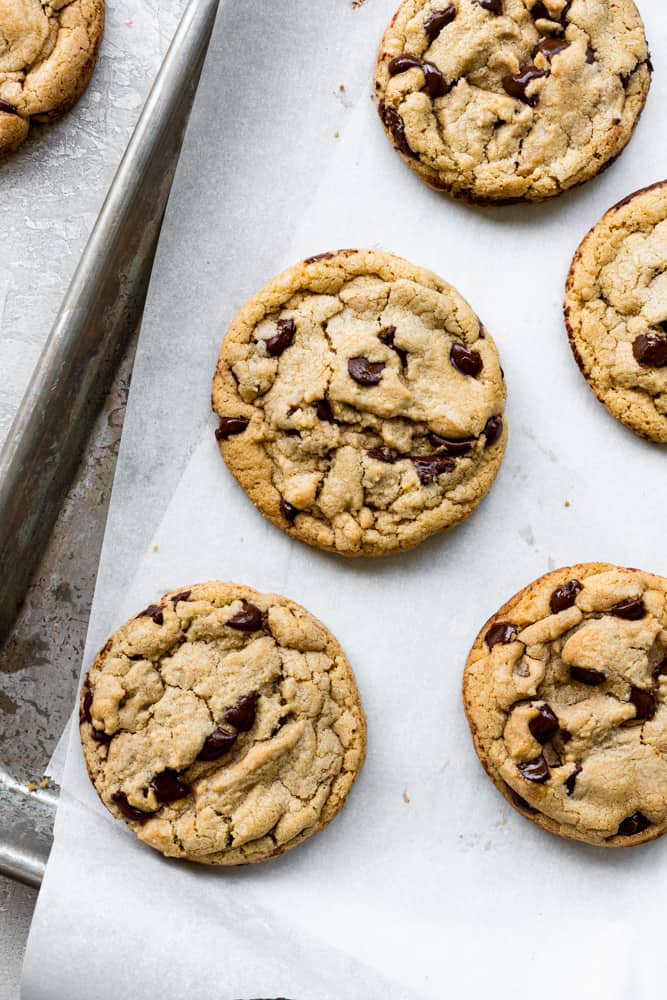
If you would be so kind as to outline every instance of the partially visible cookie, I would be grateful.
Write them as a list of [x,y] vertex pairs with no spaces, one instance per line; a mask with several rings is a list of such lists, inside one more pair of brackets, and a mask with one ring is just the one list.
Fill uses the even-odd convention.
[[104,0],[0,0],[0,155],[17,148],[27,137],[31,120],[42,122],[54,119],[69,109],[84,91],[92,74],[104,28]]
[[655,839],[667,830],[667,579],[644,572],[596,562],[552,571],[518,593],[489,620],[478,635],[466,664],[463,688],[465,707],[477,753],[490,777],[508,801],[540,827],[561,836],[601,846],[620,847]]
[[571,345],[577,363],[596,395],[613,415],[640,436],[667,444],[667,182],[661,182],[631,195],[609,210],[583,240],[576,252],[567,279],[565,306],[565,318]]
[[80,722],[82,744],[89,774],[104,804],[114,816],[125,821],[143,842],[170,857],[217,865],[240,865],[275,858],[321,830],[339,812],[363,764],[366,744],[365,719],[352,670],[338,642],[320,622],[293,601],[232,584],[204,583],[170,593],[120,628],[99,651],[82,687]]
[[376,64],[375,87],[379,113],[387,134],[404,161],[430,185],[469,200],[483,202],[541,201],[592,178],[613,160],[628,143],[644,105],[650,85],[651,65],[641,17],[631,0],[404,0],[384,35]]
[[503,419],[505,389],[495,344],[469,305],[456,290],[434,274],[386,252],[343,250],[311,258],[284,271],[246,304],[231,325],[223,344],[213,384],[213,406],[220,419],[216,434],[224,461],[262,513],[289,534],[317,547],[348,555],[383,555],[405,549],[467,517],[487,493],[500,465],[507,438]]

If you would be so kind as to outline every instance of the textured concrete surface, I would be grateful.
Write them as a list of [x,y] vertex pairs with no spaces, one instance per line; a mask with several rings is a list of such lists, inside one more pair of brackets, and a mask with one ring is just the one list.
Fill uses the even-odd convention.
[[[4,439],[161,60],[187,0],[107,0],[107,30],[97,69],[87,93],[73,112],[54,125],[34,128],[27,143],[18,153],[0,163],[0,231],[3,235],[3,263],[0,272],[0,447]],[[42,774],[69,711],[79,669],[126,398],[130,364],[127,359],[93,433],[89,453],[66,504],[57,531],[10,644],[0,656],[0,739],[3,764],[23,781]],[[36,892],[0,878],[0,1000],[17,999],[21,963]]]

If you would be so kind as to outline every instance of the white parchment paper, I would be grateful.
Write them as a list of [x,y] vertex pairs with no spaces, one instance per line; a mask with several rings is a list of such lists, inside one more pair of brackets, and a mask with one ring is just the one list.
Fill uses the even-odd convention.
[[[55,841],[31,934],[24,972],[24,1000],[213,997],[229,1000],[284,996],[299,1000],[439,1000],[444,996],[555,1000],[567,995],[614,1000],[652,996],[664,973],[661,889],[667,874],[667,841],[612,853],[545,835],[508,807],[482,772],[471,745],[459,693],[463,664],[479,626],[508,596],[548,568],[591,559],[608,560],[667,574],[664,534],[665,452],[626,432],[594,399],[571,358],[561,314],[564,277],[577,242],[607,207],[632,190],[661,178],[666,162],[667,31],[660,0],[641,4],[657,70],[647,111],[629,148],[615,166],[591,184],[543,206],[477,210],[454,203],[424,187],[390,150],[368,95],[375,49],[396,0],[369,0],[357,10],[342,0],[290,0],[281,5],[227,4],[221,13],[165,225],[145,319],[84,665],[111,630],[168,588],[216,577],[286,594],[309,607],[338,635],[356,671],[369,721],[369,758],[344,810],[328,829],[283,859],[241,871],[213,871],[160,858],[105,812],[88,780],[75,731],[69,747]],[[208,400],[211,373],[225,327],[245,299],[288,262],[338,246],[381,246],[435,269],[465,294],[496,337],[507,379],[510,441],[500,474],[486,502],[463,526],[408,553],[382,561],[349,561],[299,545],[263,520],[240,490],[217,455]]]

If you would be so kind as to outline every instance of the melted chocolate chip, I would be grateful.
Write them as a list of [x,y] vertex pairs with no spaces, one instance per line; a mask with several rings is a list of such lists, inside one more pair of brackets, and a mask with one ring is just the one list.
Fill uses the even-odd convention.
[[555,56],[568,48],[570,44],[564,37],[546,37],[539,40],[532,55],[536,56],[540,52],[550,63]]
[[667,675],[667,656],[662,661],[662,662],[658,664],[653,673],[654,678],[658,678],[661,676]]
[[289,523],[293,523],[297,515],[301,512],[298,508],[291,504],[282,497],[280,499],[280,510],[282,515]]
[[216,760],[230,751],[237,739],[237,733],[231,731],[221,726],[215,730],[207,737],[199,754],[196,760],[206,762]]
[[499,622],[490,627],[485,636],[485,641],[489,649],[498,644],[507,644],[514,641],[517,633],[517,629],[513,624],[505,622]]
[[163,611],[163,607],[159,605],[150,605],[136,617],[138,618],[147,617],[151,618],[154,623],[161,626],[164,620]]
[[531,805],[510,786],[506,782],[505,786],[512,801],[518,808],[530,814],[537,814],[539,811]]
[[450,351],[450,360],[452,364],[458,371],[467,376],[474,377],[480,374],[483,368],[483,363],[479,353],[459,343],[454,343]]
[[387,105],[385,101],[381,100],[378,106],[378,110],[385,127],[392,135],[396,148],[405,154],[413,158],[418,158],[418,156],[409,146],[405,133],[405,124],[400,114],[393,108]]
[[260,609],[248,601],[243,600],[243,610],[238,613],[227,620],[226,625],[239,631],[250,632],[259,630],[263,624],[263,615]]
[[239,698],[235,705],[224,712],[223,719],[224,722],[234,726],[238,731],[245,732],[249,731],[255,722],[257,706],[258,694],[255,690],[248,694]]
[[425,61],[422,66],[426,88],[430,98],[433,99],[444,96],[450,91],[451,87],[437,66],[431,62]]
[[242,433],[248,426],[249,420],[244,418],[224,417],[220,417],[219,425],[215,432],[215,436],[217,440],[225,440],[232,436]]
[[666,337],[651,332],[639,335],[634,341],[632,350],[636,361],[644,367],[654,367],[659,368],[667,366],[667,337]]
[[496,16],[504,14],[504,7],[503,0],[474,0],[479,6]]
[[534,4],[531,10],[531,14],[534,19],[544,19],[561,24],[565,23],[566,15],[570,6],[569,2],[566,4],[560,15],[550,13],[545,4],[542,0],[538,0],[538,2]]
[[381,381],[384,368],[386,367],[385,362],[372,362],[367,358],[363,356],[359,356],[350,359],[347,366],[350,377],[359,384],[366,387],[377,385]]
[[597,686],[603,684],[606,679],[606,675],[602,672],[595,669],[585,668],[577,666],[570,666],[570,675],[572,679],[580,683],[590,686]]
[[407,364],[408,352],[405,350],[396,346],[395,343],[396,326],[389,326],[379,333],[379,337],[380,341],[391,348],[398,356],[401,362],[402,367],[406,367]]
[[484,432],[486,440],[485,447],[487,448],[493,446],[501,437],[503,430],[503,419],[501,415],[496,415],[488,419],[485,425]]
[[543,755],[532,761],[517,765],[520,772],[523,778],[534,783],[545,783],[550,777],[551,773],[549,767]]
[[445,27],[455,19],[457,15],[457,9],[452,3],[445,8],[433,12],[424,22],[424,31],[430,42],[433,42],[438,36],[444,27]]
[[624,836],[631,836],[642,832],[648,828],[651,824],[649,820],[640,812],[636,812],[622,821],[618,828],[617,835]]
[[86,722],[92,725],[91,711],[93,696],[92,692],[87,686],[86,688],[80,712],[80,723]]
[[414,68],[421,68],[422,62],[420,58],[416,56],[408,54],[402,54],[391,60],[388,65],[388,71],[390,76],[395,76]]
[[572,795],[574,791],[577,778],[582,769],[579,765],[576,765],[574,770],[568,777],[565,782],[566,787],[568,795]]
[[174,605],[181,601],[187,601],[191,594],[191,590],[187,590],[172,596],[170,599]]
[[335,255],[331,252],[324,252],[305,259],[305,264],[311,264],[321,260],[332,259]]
[[543,744],[553,736],[559,730],[559,722],[556,715],[547,703],[538,707],[538,715],[534,717],[529,721],[528,726],[530,732],[539,743]]
[[102,730],[99,730],[92,727],[91,732],[91,736],[93,740],[101,744],[106,744],[110,743],[114,736],[108,734]]
[[2,112],[13,115],[18,116],[18,112],[15,106],[1,99],[0,100],[0,112]]
[[629,701],[635,706],[636,712],[636,718],[642,720],[651,720],[655,714],[656,706],[655,699],[652,694],[636,686],[632,686]]
[[589,46],[586,52],[586,63],[590,65],[590,64],[594,64],[597,60],[596,54],[594,50]]
[[618,603],[610,609],[610,614],[624,620],[636,621],[642,619],[646,613],[644,602],[642,597],[637,599],[630,599]]
[[556,614],[573,606],[576,600],[577,595],[582,589],[582,585],[577,579],[573,579],[556,588],[553,592],[550,599],[550,608],[552,613]]
[[540,70],[532,65],[528,65],[521,68],[520,72],[515,75],[507,75],[503,77],[502,82],[503,87],[509,96],[519,100],[531,107],[535,107],[538,99],[537,95],[528,96],[526,92],[527,86],[534,80],[548,76],[548,72],[544,70]]
[[393,449],[381,446],[368,450],[366,453],[369,457],[375,460],[389,464],[393,464],[401,458],[400,454]]
[[429,441],[433,447],[444,450],[448,455],[460,456],[469,452],[476,441],[474,437],[458,439],[450,439],[442,437],[430,431],[427,436]]
[[456,464],[455,459],[448,456],[435,454],[426,456],[410,456],[422,484],[427,485],[436,479],[439,475],[452,472]]
[[296,327],[293,319],[286,319],[277,321],[277,333],[272,337],[265,341],[265,346],[267,354],[271,357],[276,357],[281,355],[293,342],[296,331]]
[[334,422],[334,417],[332,409],[329,402],[325,399],[323,399],[315,403],[315,408],[316,414],[319,420],[325,422]]
[[169,803],[187,797],[191,792],[190,786],[181,780],[175,770],[167,769],[159,774],[154,776],[149,785],[154,792],[159,802],[164,803]]
[[133,806],[129,803],[126,795],[119,791],[112,795],[112,800],[126,819],[137,822],[146,822],[154,813],[141,810]]

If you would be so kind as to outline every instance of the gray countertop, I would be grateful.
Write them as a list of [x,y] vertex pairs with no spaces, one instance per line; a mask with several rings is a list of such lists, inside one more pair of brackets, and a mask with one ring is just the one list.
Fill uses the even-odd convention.
[[[107,25],[99,62],[89,89],[72,113],[53,125],[33,128],[25,147],[0,163],[0,226],[5,248],[0,276],[0,438],[1,447],[108,188],[187,0],[180,0],[107,0]],[[80,585],[74,601],[55,601],[48,611],[52,642],[45,662],[8,665],[20,687],[39,685],[39,669],[66,669],[68,685],[75,685],[94,580],[94,564],[73,568]],[[35,891],[0,878],[0,1000],[18,998],[21,961],[36,896]],[[99,549],[110,485],[110,464],[115,454],[128,373],[124,372],[100,421],[111,429],[95,439],[96,454],[90,466],[101,510],[74,559],[88,564]],[[35,586],[51,592],[53,579],[41,578]],[[49,732],[49,749],[57,736]],[[103,449],[105,462],[97,461]]]

